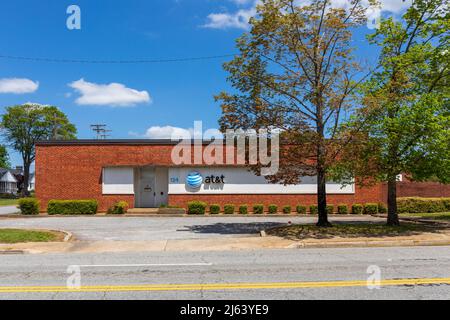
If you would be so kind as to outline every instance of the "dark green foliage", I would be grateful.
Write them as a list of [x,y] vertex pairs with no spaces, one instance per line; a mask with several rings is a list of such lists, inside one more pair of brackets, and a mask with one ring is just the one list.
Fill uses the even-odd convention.
[[327,205],[326,210],[328,215],[330,215],[334,213],[334,205]]
[[268,213],[270,214],[274,214],[278,213],[278,206],[273,204],[271,205],[269,205],[268,208]]
[[126,214],[129,206],[127,202],[125,201],[120,201],[116,203],[110,208],[109,208],[107,213],[110,214]]
[[286,214],[291,214],[292,210],[292,207],[290,206],[284,206],[282,209],[283,213]]
[[358,215],[362,215],[364,211],[364,209],[363,205],[359,204],[354,204],[352,207],[352,214]]
[[253,213],[256,214],[263,214],[264,212],[264,205],[260,204],[257,204],[253,206]]
[[383,203],[379,203],[378,206],[378,211],[380,214],[384,214],[387,213],[387,208],[385,204]]
[[195,215],[204,215],[206,211],[207,205],[205,202],[199,201],[192,201],[188,203],[188,214]]
[[318,213],[318,206],[316,205],[311,205],[310,208],[310,214],[315,215],[319,214]]
[[97,213],[98,206],[98,202],[95,200],[51,200],[48,204],[47,211],[49,215],[93,215]]
[[234,214],[235,212],[235,206],[230,204],[228,204],[224,206],[224,214]]
[[424,198],[413,197],[409,198],[399,198],[397,202],[398,206],[398,213],[429,213],[450,212],[450,198]]
[[239,208],[239,213],[243,215],[249,214],[248,213],[248,205],[241,205]]
[[220,205],[215,204],[211,204],[213,205],[210,205],[210,214],[211,214],[215,215],[220,213],[221,208]]
[[340,204],[342,205],[338,205],[338,214],[344,214],[344,215],[348,214],[348,206],[344,204]]
[[376,203],[367,203],[364,207],[364,214],[371,215],[378,214],[378,204]]
[[25,215],[38,215],[40,210],[39,201],[35,198],[22,198],[24,199],[19,199],[19,208],[22,214]]
[[297,213],[300,214],[306,214],[307,212],[307,207],[302,205],[297,205],[296,210]]

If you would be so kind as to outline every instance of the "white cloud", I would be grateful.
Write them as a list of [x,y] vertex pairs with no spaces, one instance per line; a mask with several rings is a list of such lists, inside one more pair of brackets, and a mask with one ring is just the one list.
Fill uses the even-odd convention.
[[0,79],[0,93],[5,93],[20,94],[31,93],[35,92],[38,88],[39,86],[39,82],[37,82],[24,78],[3,78],[5,79]]
[[402,1],[398,0],[399,1],[385,0],[381,0],[381,7],[382,11],[390,12],[393,13],[397,14],[402,12],[408,8],[411,4],[411,0]]
[[[207,22],[203,27],[217,29],[226,29],[235,28],[247,30],[249,29],[249,20],[256,15],[256,7],[261,0],[232,0],[237,6],[245,6],[248,8],[243,8],[231,13],[227,12],[221,13],[212,13],[207,16]],[[411,0],[380,0],[381,12],[396,14],[400,14],[411,5]],[[339,8],[350,8],[350,0],[332,0],[332,6]],[[312,0],[297,0],[296,5],[308,5]],[[368,13],[369,17],[367,18],[373,18],[373,14],[370,10]],[[368,0],[364,0],[365,4],[368,6]]]
[[88,82],[83,79],[69,83],[69,86],[79,92],[81,96],[74,101],[80,105],[106,105],[114,107],[125,107],[134,106],[141,103],[150,103],[151,99],[149,93],[146,91],[139,91],[134,89],[128,88],[124,85],[119,83],[99,84]]
[[[184,128],[169,126],[153,126],[148,128],[144,135],[140,135],[135,132],[128,132],[131,136],[147,138],[148,139],[170,139],[174,140],[185,139],[193,139],[195,133],[195,136],[202,134],[201,132],[194,132],[194,128]],[[218,138],[222,138],[223,136],[221,132],[217,129],[207,129],[203,134],[204,139],[209,139],[213,137]]]
[[145,134],[143,135],[147,138],[152,139],[189,139],[191,136],[191,132],[187,129],[185,129],[177,127],[167,126],[162,127],[158,126],[154,126],[149,128],[148,128]]
[[248,23],[251,17],[253,17],[256,13],[256,8],[251,8],[249,9],[242,9],[233,14],[227,13],[212,13],[208,15],[208,22],[203,26],[207,28],[220,29],[234,28],[243,29],[248,29],[249,25]]

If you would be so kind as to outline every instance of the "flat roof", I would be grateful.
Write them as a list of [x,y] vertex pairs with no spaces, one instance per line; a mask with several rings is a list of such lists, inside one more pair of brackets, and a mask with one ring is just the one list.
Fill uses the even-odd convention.
[[[52,146],[91,145],[175,145],[179,144],[183,140],[159,139],[109,139],[105,140],[95,139],[82,139],[78,140],[47,140],[37,141],[35,145],[42,146]],[[192,140],[191,143],[199,142],[205,145],[209,145],[213,140]],[[221,140],[215,140],[218,141],[223,141]]]

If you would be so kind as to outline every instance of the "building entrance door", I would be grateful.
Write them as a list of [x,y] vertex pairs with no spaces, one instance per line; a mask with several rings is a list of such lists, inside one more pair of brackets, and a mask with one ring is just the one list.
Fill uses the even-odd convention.
[[139,171],[139,187],[138,185],[139,190],[138,207],[143,208],[151,208],[155,206],[155,199],[156,195],[155,184],[155,172],[154,168],[140,168]]

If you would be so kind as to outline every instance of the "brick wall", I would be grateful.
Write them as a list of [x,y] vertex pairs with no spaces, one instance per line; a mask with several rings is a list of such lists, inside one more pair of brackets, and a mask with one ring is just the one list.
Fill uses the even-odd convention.
[[[397,196],[400,197],[450,197],[450,185],[444,185],[439,183],[431,182],[418,182],[404,181],[397,183]],[[387,185],[383,185],[383,194],[387,196]]]
[[132,208],[134,204],[134,195],[102,195],[102,169],[106,166],[121,166],[170,165],[171,146],[141,146],[107,145],[103,146],[95,145],[54,146],[38,145],[36,149],[36,196],[40,199],[42,211],[46,209],[48,201],[52,199],[95,199],[99,201],[99,211],[104,211],[118,200],[126,200]]
[[[36,194],[41,202],[41,209],[45,211],[49,200],[56,199],[64,200],[75,199],[95,199],[99,201],[99,211],[106,211],[115,201],[124,200],[134,207],[134,195],[102,195],[102,167],[113,166],[172,166],[171,157],[172,145],[121,145],[36,145]],[[169,195],[169,204],[174,205],[185,206],[188,201],[195,200],[203,200],[211,204],[216,203],[223,205],[228,203],[232,203],[237,205],[246,203],[251,205],[256,203],[286,205],[294,206],[298,204],[310,205],[316,203],[316,195]],[[345,203],[350,205],[354,203],[381,202],[383,198],[381,185],[366,189],[357,188],[355,195],[330,195],[327,201],[331,204]]]

